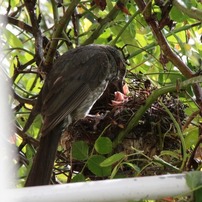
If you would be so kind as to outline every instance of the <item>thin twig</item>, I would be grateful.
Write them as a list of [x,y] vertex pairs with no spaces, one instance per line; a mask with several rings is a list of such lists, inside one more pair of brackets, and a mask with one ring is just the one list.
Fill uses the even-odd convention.
[[[100,19],[99,25],[93,32],[91,35],[82,45],[87,45],[92,43],[101,35],[108,24],[110,22],[114,20],[118,14],[120,10],[118,9],[116,5],[115,5],[111,11],[110,11],[106,17],[101,20]],[[117,4],[121,2],[124,6],[127,1],[128,0],[119,0],[117,3]]]
[[32,24],[33,34],[35,38],[35,55],[36,63],[40,68],[41,64],[43,67],[43,39],[41,31],[39,24],[39,21],[35,13],[35,5],[36,1],[32,0],[33,1],[28,0],[24,0],[25,5],[28,11],[31,23]]
[[[191,18],[193,18],[202,22],[202,10],[200,10],[192,6],[189,8],[187,8],[185,4],[182,2],[184,1],[174,0],[172,2],[172,4],[175,6],[184,13]],[[191,1],[190,4],[192,4]]]
[[195,84],[200,83],[202,82],[202,76],[196,76],[198,77],[191,78],[179,83],[179,85],[177,88],[175,84],[163,87],[159,89],[153,91],[151,95],[147,98],[145,102],[137,111],[134,115],[135,116],[132,116],[127,125],[123,130],[121,130],[117,137],[114,141],[113,144],[113,148],[116,148],[122,141],[126,135],[130,133],[133,129],[139,122],[139,121],[144,114],[158,98],[160,96],[167,93],[171,92],[175,92],[175,91],[184,89],[191,85]]
[[[143,15],[148,25],[150,25],[152,31],[161,49],[164,53],[164,54],[170,62],[172,62],[180,71],[186,78],[190,78],[194,76],[195,74],[190,69],[174,52],[171,48],[161,30],[159,27],[158,21],[155,19],[150,10],[148,11],[150,8],[145,2],[144,0],[138,1],[140,0],[135,0],[136,3]],[[199,85],[194,83],[193,88],[196,97],[196,101],[198,105],[202,108],[202,91]]]
[[81,0],[75,0],[71,2],[63,17],[61,18],[55,26],[54,32],[53,33],[52,38],[49,49],[48,50],[46,57],[45,64],[45,72],[47,72],[50,70],[46,68],[48,68],[52,66],[53,61],[54,57],[57,47],[58,42],[64,29],[69,22],[71,17],[73,13],[75,8],[80,1]]
[[16,26],[20,28],[25,31],[30,33],[33,34],[33,30],[31,26],[22,21],[15,19],[15,18],[3,15],[0,15],[0,21],[5,22],[3,23],[8,23]]

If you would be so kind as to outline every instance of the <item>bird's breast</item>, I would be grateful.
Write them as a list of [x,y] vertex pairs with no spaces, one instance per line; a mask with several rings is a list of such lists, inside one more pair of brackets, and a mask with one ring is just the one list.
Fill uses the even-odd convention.
[[91,91],[86,98],[78,108],[74,110],[71,114],[74,118],[74,120],[78,120],[83,118],[87,115],[88,115],[89,112],[95,103],[101,96],[104,92],[108,84],[108,81],[104,80],[103,80],[101,84],[96,88],[94,89],[96,90]]

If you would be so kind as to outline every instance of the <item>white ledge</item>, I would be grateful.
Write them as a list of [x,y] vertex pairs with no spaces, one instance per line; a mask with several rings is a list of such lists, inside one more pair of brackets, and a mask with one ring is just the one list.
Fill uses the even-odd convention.
[[106,180],[89,182],[75,183],[56,185],[43,186],[22,188],[18,189],[14,189],[6,190],[6,196],[10,196],[12,201],[28,202],[45,202],[43,201],[54,202],[58,201],[61,202],[125,202],[133,200],[136,201],[143,199],[159,199],[170,196],[185,195],[189,194],[191,191],[186,183],[185,174],[176,174],[172,175],[166,175],[143,177],[130,178],[122,179]]

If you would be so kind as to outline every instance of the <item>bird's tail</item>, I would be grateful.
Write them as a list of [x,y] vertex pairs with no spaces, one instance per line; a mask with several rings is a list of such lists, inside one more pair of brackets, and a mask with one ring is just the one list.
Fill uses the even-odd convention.
[[33,164],[30,171],[27,179],[25,185],[25,187],[32,186],[47,185],[51,182],[50,181],[51,176],[53,167],[58,145],[61,135],[61,126],[60,124],[54,128],[50,133],[44,136],[42,135],[36,155],[34,159]]

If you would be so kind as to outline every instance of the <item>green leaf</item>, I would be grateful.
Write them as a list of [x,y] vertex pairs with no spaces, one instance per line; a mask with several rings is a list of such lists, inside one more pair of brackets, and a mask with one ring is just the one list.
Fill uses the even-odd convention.
[[138,166],[134,164],[129,162],[124,162],[126,163],[122,163],[124,164],[131,168],[138,173],[142,172],[141,171],[141,170]]
[[84,182],[85,180],[85,176],[80,173],[78,174],[76,174],[71,181],[72,182]]
[[184,12],[182,12],[177,8],[174,6],[173,6],[170,12],[171,21],[172,20],[173,20],[177,22],[182,22],[186,20],[187,18],[187,16],[182,13]]
[[190,128],[186,129],[186,132],[187,134],[185,138],[186,148],[189,149],[198,142],[198,128],[192,127],[188,127]]
[[201,202],[202,200],[202,172],[200,171],[192,171],[194,172],[187,173],[186,176],[186,180],[187,184],[191,189],[192,190],[194,191],[193,196],[194,194],[194,201],[197,202]]
[[184,3],[189,10],[193,5],[192,4],[194,3],[189,0],[183,0]]
[[123,159],[124,157],[125,159],[125,154],[123,153],[118,153],[116,154],[115,154],[104,160],[100,165],[100,166],[105,167],[110,166],[119,161]]
[[199,188],[201,189],[196,189],[198,190],[194,191],[194,201],[197,202],[201,202],[202,200],[202,188]]
[[87,165],[89,170],[96,175],[96,176],[101,177],[109,176],[111,174],[111,170],[112,170],[111,166],[101,167],[100,164],[102,162],[106,159],[104,156],[99,155],[96,155],[92,156],[92,157],[88,159]]
[[186,182],[187,184],[190,188],[192,190],[196,189],[198,186],[202,185],[202,172],[198,171],[192,171],[194,172],[190,172],[186,174]]
[[161,156],[167,155],[177,159],[179,159],[180,156],[176,151],[164,150],[162,151],[161,152]]
[[16,7],[16,5],[17,7],[20,2],[20,0],[13,0],[9,2],[11,3],[10,4],[12,8]]
[[16,35],[12,33],[8,30],[7,29],[3,29],[2,31],[6,37],[8,45],[12,47],[13,48],[17,48],[15,47],[19,48],[23,48],[23,44],[22,43],[20,39],[19,41],[19,39]]
[[96,140],[95,145],[95,149],[98,153],[103,154],[109,154],[112,150],[112,141],[107,137],[100,137]]
[[[26,85],[25,87],[26,91],[30,92],[30,91],[35,94],[35,93],[38,94],[40,92],[41,88],[41,82],[39,81],[39,77],[36,81],[35,75],[31,75],[30,73],[30,78],[28,77],[25,84]],[[32,88],[32,92],[31,90]]]
[[124,163],[118,164],[113,168],[110,178],[110,179],[119,178],[123,178],[124,176],[125,175],[121,172],[118,173],[119,168],[126,165],[126,166],[130,168],[136,172],[139,173],[141,172],[140,168],[136,165],[132,163],[126,162],[122,162]]
[[83,161],[81,160],[86,160],[88,158],[89,148],[88,144],[86,142],[82,141],[77,141],[73,143],[72,148],[72,153],[73,159],[79,160]]

